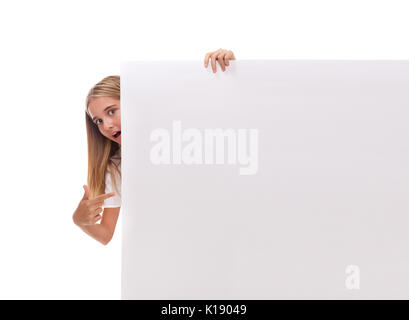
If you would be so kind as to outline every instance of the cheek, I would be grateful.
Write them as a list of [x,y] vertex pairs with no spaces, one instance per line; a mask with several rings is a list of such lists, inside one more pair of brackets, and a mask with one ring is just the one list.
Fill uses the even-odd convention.
[[109,139],[110,138],[108,134],[101,129],[101,127],[98,127],[99,131],[101,134],[102,135],[107,138]]

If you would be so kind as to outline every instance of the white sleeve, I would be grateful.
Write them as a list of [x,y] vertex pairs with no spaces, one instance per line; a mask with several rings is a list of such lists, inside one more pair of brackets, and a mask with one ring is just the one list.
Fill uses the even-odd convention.
[[[115,192],[115,196],[109,198],[104,200],[104,207],[107,208],[113,208],[120,207],[121,205],[121,198],[117,191],[115,189],[112,182],[111,176],[109,172],[109,170],[107,170],[105,178],[105,193]],[[121,192],[121,180],[118,174],[115,171],[115,176],[118,190]]]

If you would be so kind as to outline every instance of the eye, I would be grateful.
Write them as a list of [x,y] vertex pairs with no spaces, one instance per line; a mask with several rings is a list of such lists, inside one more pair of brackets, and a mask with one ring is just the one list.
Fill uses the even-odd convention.
[[[97,119],[95,122],[96,126],[97,125],[100,123],[98,121],[102,119]],[[112,111],[116,112],[115,111],[117,110],[114,109],[112,109],[108,111],[108,113]]]

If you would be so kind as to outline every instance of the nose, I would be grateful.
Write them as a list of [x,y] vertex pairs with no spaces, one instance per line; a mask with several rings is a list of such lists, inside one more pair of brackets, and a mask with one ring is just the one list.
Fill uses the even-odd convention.
[[104,129],[107,130],[111,130],[112,126],[113,128],[112,124],[112,120],[108,118],[109,119],[104,119]]

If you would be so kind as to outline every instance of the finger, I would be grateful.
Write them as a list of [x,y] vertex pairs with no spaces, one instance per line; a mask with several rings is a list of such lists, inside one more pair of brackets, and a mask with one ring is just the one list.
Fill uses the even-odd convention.
[[88,207],[87,206],[89,212],[95,214],[100,213],[104,210],[103,208],[104,204],[103,203],[99,203],[97,204],[89,204]]
[[234,60],[234,56],[232,52],[230,51],[226,53],[225,58],[225,62],[228,67],[230,64],[230,60]]
[[211,61],[213,73],[215,73],[217,71],[216,66],[216,59],[217,55],[216,54],[212,54],[211,57]]
[[82,199],[84,200],[88,200],[89,198],[89,189],[87,185],[83,185],[84,190],[84,194]]
[[228,65],[229,67],[230,63],[229,60],[235,60],[235,57],[232,51],[228,51],[225,57],[226,65]]
[[103,206],[104,205],[104,201],[96,203],[90,203],[90,208],[94,209],[94,210],[98,208]]
[[205,56],[204,63],[204,65],[207,69],[208,65],[208,64],[211,53],[207,53]]
[[115,195],[114,191],[113,193],[112,191],[111,193],[105,194],[100,195],[91,200],[90,201],[91,204],[95,204],[105,200],[106,199],[111,197]]
[[99,214],[95,216],[93,220],[94,223],[98,222],[98,221],[103,217]]
[[93,207],[91,210],[91,212],[95,212],[93,213],[98,214],[102,212],[103,212],[103,210],[102,206],[96,206],[98,207]]
[[226,54],[224,58],[225,65],[228,66],[230,65],[229,60],[228,54]]
[[217,60],[219,63],[223,72],[226,70],[224,62],[224,57],[225,53],[222,53],[218,55]]

